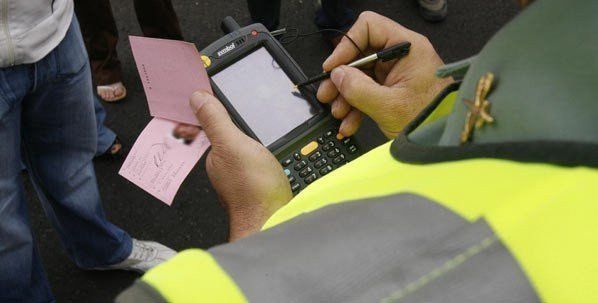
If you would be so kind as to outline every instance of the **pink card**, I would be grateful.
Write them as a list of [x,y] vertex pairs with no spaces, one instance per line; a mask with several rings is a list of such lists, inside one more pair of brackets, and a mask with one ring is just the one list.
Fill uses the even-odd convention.
[[189,98],[194,91],[201,89],[212,92],[208,76],[198,51],[194,44],[183,41],[129,36],[131,46],[147,99],[151,116],[162,118],[194,125],[199,125],[197,120],[189,106]]
[[210,145],[205,133],[201,131],[194,141],[188,144],[181,139],[176,139],[172,134],[178,123],[154,117],[139,136],[120,170],[119,174],[170,206],[178,190],[184,180]]

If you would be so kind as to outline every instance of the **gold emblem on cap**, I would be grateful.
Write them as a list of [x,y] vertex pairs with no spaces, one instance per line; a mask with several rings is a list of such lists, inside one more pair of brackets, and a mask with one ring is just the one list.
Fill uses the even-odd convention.
[[211,60],[208,56],[204,55],[201,55],[201,59],[203,62],[205,68],[209,67],[211,64]]
[[473,135],[474,129],[478,129],[482,127],[486,124],[491,124],[494,122],[494,118],[489,114],[491,103],[486,98],[490,90],[491,90],[494,79],[494,75],[491,72],[481,77],[477,85],[474,101],[465,99],[464,102],[468,109],[465,124],[460,139],[462,144],[470,140]]

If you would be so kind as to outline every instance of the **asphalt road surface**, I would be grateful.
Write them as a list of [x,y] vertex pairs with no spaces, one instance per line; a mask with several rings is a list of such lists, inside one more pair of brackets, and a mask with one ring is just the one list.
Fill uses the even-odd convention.
[[[109,219],[126,230],[134,237],[141,239],[152,239],[179,250],[192,247],[207,248],[226,242],[227,228],[227,219],[207,178],[203,158],[184,183],[171,207],[165,205],[118,175],[122,160],[110,161],[96,161],[96,170],[105,210]],[[407,27],[428,36],[445,63],[462,59],[477,53],[494,33],[514,16],[519,10],[514,0],[449,0],[449,16],[444,22],[437,24],[426,23],[419,17],[416,2],[412,0],[354,0],[349,3],[357,11],[371,10],[392,18]],[[26,182],[34,234],[40,249],[45,269],[58,302],[111,302],[118,293],[129,285],[139,276],[135,273],[111,271],[107,272],[82,271],[71,262],[61,245],[56,233],[46,219],[30,184]],[[116,104],[104,104],[108,112],[107,125],[118,133],[121,139],[130,147],[150,119],[145,96],[133,60],[127,37],[131,35],[141,35],[134,11],[132,1],[113,0],[113,10],[121,36],[118,49],[124,70],[124,81],[128,89],[128,97],[123,102]],[[250,23],[245,0],[226,1],[222,0],[173,0],[186,40],[196,43],[199,50],[221,36],[220,21],[227,15],[233,16],[242,26]],[[289,52],[309,76],[321,72],[321,64],[331,50],[324,40],[316,35],[287,46]],[[282,9],[281,25],[298,28],[302,33],[316,30],[313,21],[315,6],[313,0],[284,0]],[[372,123],[368,121],[357,136],[371,148],[384,142],[384,138]]]

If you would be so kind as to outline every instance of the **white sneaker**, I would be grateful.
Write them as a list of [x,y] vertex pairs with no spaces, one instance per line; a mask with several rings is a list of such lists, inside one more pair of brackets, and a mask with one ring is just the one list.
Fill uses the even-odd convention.
[[141,241],[136,239],[132,239],[132,250],[130,255],[123,261],[117,264],[102,268],[95,268],[98,270],[128,270],[143,273],[175,256],[177,252],[159,243],[151,241]]

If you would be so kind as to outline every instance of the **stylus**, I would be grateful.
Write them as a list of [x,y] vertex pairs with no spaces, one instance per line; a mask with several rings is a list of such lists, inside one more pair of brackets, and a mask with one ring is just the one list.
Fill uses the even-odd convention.
[[[378,60],[384,61],[383,62],[395,59],[399,59],[405,56],[409,53],[410,47],[410,42],[403,42],[375,53],[347,64],[347,66],[359,68]],[[295,88],[315,83],[321,81],[330,77],[330,72],[324,72],[320,74],[310,78],[308,80],[298,83]]]

